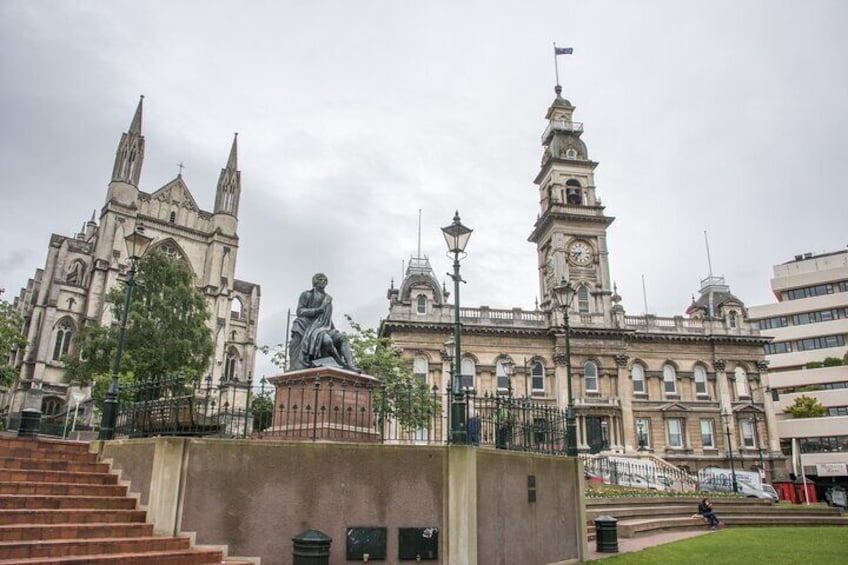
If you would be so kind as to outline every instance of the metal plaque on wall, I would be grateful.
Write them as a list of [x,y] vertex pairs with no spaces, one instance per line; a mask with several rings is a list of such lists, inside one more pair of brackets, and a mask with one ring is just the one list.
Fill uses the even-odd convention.
[[347,529],[346,544],[346,560],[352,560],[363,561],[364,559],[373,560],[385,560],[387,552],[387,529],[375,527],[352,527]]
[[439,532],[438,528],[399,528],[399,559],[404,560],[438,560],[438,536]]

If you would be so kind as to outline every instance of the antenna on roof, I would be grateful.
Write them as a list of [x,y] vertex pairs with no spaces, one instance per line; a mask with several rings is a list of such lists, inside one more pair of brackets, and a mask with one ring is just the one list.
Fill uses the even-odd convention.
[[642,284],[643,296],[645,315],[648,315],[649,311],[648,310],[648,306],[646,290],[645,277],[643,273],[641,277],[642,281]]
[[417,258],[421,259],[421,227],[422,211],[419,207],[418,214],[418,239]]
[[710,250],[708,237],[707,230],[704,230],[704,234],[706,250],[707,262],[708,260],[709,277],[712,278],[713,274],[712,266],[711,261]]

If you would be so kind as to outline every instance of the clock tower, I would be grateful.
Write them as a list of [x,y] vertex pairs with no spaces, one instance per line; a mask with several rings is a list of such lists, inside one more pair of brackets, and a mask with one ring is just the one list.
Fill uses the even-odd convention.
[[541,138],[543,153],[540,170],[534,181],[539,190],[540,213],[529,240],[537,245],[541,305],[544,309],[552,306],[553,295],[552,290],[564,276],[578,292],[572,308],[598,321],[611,322],[610,312],[612,289],[609,270],[606,231],[615,218],[604,215],[604,208],[596,194],[594,171],[597,164],[589,159],[586,144],[582,141],[583,123],[573,121],[574,106],[561,95],[561,85],[556,85],[556,97],[545,115],[549,122]]

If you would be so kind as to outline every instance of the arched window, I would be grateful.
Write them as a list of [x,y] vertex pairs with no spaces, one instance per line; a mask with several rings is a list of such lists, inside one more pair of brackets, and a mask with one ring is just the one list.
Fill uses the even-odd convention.
[[747,374],[743,367],[736,367],[734,371],[736,394],[737,392],[737,398],[741,398],[750,396],[750,392],[748,387]]
[[54,361],[58,361],[68,353],[71,343],[73,331],[73,325],[70,320],[64,318],[57,327],[56,332],[56,336],[52,358]]
[[460,389],[473,389],[475,384],[476,368],[474,360],[467,357],[462,359],[461,364]]
[[176,213],[175,211],[171,211],[170,213],[169,220],[170,223],[175,223],[176,221]]
[[230,349],[227,353],[225,361],[224,380],[228,381],[237,380],[238,358],[238,352],[234,349]]
[[566,183],[566,202],[570,205],[581,205],[583,200],[580,182],[575,179],[569,179]]
[[231,319],[238,320],[242,318],[243,314],[243,303],[238,297],[234,297],[231,303],[231,311],[230,315]]
[[418,295],[417,299],[416,310],[417,314],[422,315],[426,314],[426,310],[427,302],[426,296],[422,294],[423,295]]
[[64,406],[64,402],[60,399],[55,397],[44,397],[42,401],[41,411],[44,416],[54,416],[60,414],[63,410]]
[[737,315],[736,311],[731,311],[729,315],[729,324],[730,328],[736,328],[737,326]]
[[505,369],[503,360],[498,360],[496,364],[496,369],[497,387],[498,391],[505,391],[509,390],[510,386],[510,378]]
[[84,262],[78,259],[73,261],[66,275],[65,282],[70,285],[76,285],[78,286],[83,284],[84,276],[86,267]]
[[567,159],[571,159],[572,160],[577,159],[577,152],[573,147],[569,147],[566,151],[565,155]]
[[532,390],[534,394],[540,394],[544,393],[545,387],[544,379],[545,373],[543,363],[537,361],[532,364],[531,372],[532,380]]
[[646,392],[645,381],[645,377],[644,368],[639,364],[634,364],[631,369],[631,376],[632,380],[633,392],[639,394],[643,394]]
[[707,396],[708,393],[707,388],[707,378],[706,369],[701,365],[696,365],[693,372],[694,374],[695,391],[697,396]]
[[416,356],[413,360],[413,374],[416,381],[424,385],[427,383],[427,377],[429,370],[429,363],[426,357],[420,356]]
[[589,361],[584,364],[584,371],[585,387],[586,391],[594,392],[598,391],[598,372],[596,364],[591,361]]
[[664,390],[666,394],[676,394],[676,371],[673,365],[666,363],[663,367],[663,372]]
[[581,285],[577,290],[578,310],[581,313],[589,313],[589,290],[585,285]]

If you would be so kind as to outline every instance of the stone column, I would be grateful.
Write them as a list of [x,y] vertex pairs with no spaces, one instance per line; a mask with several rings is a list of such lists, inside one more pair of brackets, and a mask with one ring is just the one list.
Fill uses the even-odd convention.
[[736,453],[738,453],[736,438],[736,429],[732,407],[732,398],[727,375],[725,371],[727,362],[723,359],[715,359],[713,364],[716,374],[716,381],[719,392],[720,404],[720,411],[730,415],[725,419],[724,417],[720,418],[721,434],[726,441],[727,437],[725,425],[728,425],[730,429],[730,448]]
[[621,438],[624,448],[625,453],[635,452],[638,447],[638,440],[636,437],[634,420],[632,406],[632,386],[628,386],[628,374],[627,365],[630,357],[624,353],[616,355],[619,396],[621,407],[621,420],[623,437]]
[[[567,359],[564,348],[556,350],[553,356],[555,364],[555,391],[556,405],[558,409],[565,410],[568,402],[568,395],[567,388],[568,384],[567,365]],[[572,382],[572,393],[574,391]]]
[[760,382],[763,392],[764,402],[765,422],[768,435],[768,459],[770,460],[774,457],[782,457],[782,452],[780,446],[780,440],[777,425],[774,404],[771,394],[771,390],[769,386],[768,369],[768,361],[762,360],[757,362],[760,376]]

